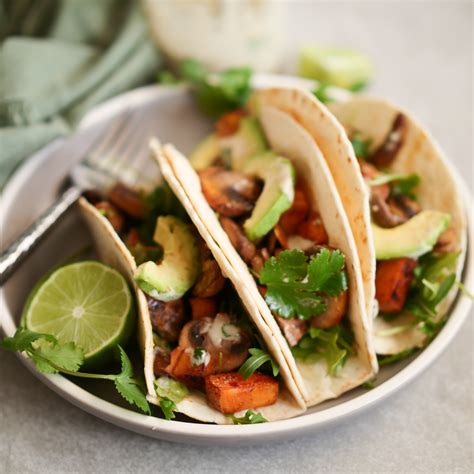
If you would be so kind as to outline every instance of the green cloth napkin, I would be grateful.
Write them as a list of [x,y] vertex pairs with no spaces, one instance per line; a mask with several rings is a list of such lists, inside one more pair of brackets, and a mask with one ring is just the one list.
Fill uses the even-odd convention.
[[3,42],[0,51],[0,189],[4,184],[14,168],[24,159],[56,137],[69,133],[88,110],[110,97],[153,80],[160,62],[159,56],[149,38],[146,24],[137,2],[121,0],[17,0],[0,4],[0,38]]

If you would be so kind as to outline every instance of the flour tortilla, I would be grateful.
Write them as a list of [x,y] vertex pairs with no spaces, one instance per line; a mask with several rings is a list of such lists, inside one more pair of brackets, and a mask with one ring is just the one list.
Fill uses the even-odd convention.
[[[390,171],[406,174],[417,173],[422,179],[417,191],[418,199],[422,209],[431,209],[445,212],[451,215],[451,226],[455,232],[455,246],[461,253],[457,261],[456,273],[459,279],[464,264],[467,242],[466,220],[465,213],[452,170],[443,152],[430,134],[409,114],[385,99],[360,96],[346,101],[330,104],[329,108],[345,128],[349,136],[355,131],[360,132],[363,139],[371,139],[371,150],[375,150],[385,139],[397,114],[401,113],[407,118],[407,134],[405,140],[394,161],[390,167]],[[415,327],[391,336],[383,336],[379,334],[396,327],[413,324],[415,319],[410,315],[404,314],[390,321],[378,317],[374,322],[374,339],[376,352],[380,354],[393,354],[404,350],[423,346],[426,342],[426,335]],[[457,293],[457,288],[453,288],[439,307],[437,318],[438,321],[446,314]],[[346,206],[358,200],[367,199],[365,195],[355,193],[351,196],[342,196]],[[359,225],[370,236],[370,216]],[[325,158],[336,162],[338,156],[330,155]],[[360,259],[366,252],[359,247]],[[365,244],[358,241],[359,246]]]
[[[81,213],[91,233],[99,259],[116,269],[125,276],[134,289],[136,295],[139,314],[138,323],[138,335],[140,347],[144,361],[144,373],[147,391],[147,398],[150,402],[159,406],[159,400],[156,396],[154,385],[155,376],[153,372],[154,352],[153,332],[146,297],[132,279],[137,266],[133,256],[113,228],[109,221],[92,205],[86,199],[82,198],[78,201]],[[279,363],[282,376],[286,386],[280,387],[280,395],[278,400],[274,405],[257,409],[269,421],[273,421],[293,417],[304,412],[306,408],[304,400],[291,376],[285,361],[266,326],[261,322],[261,317],[255,309],[244,302],[249,300],[242,288],[241,295],[242,300],[247,307],[251,318],[275,360]],[[177,410],[181,413],[200,421],[221,424],[232,424],[231,419],[208,405],[205,395],[197,390],[190,390],[188,396],[177,404]],[[198,229],[225,275],[232,270],[226,268],[228,264],[221,251],[208,235],[206,229],[202,225]],[[192,216],[193,211],[189,204],[183,203]],[[240,412],[237,416],[244,414]]]
[[[369,315],[374,313],[375,291],[375,251],[372,241],[368,238],[364,224],[370,217],[369,194],[359,170],[357,159],[344,129],[329,110],[309,92],[295,87],[280,87],[258,90],[252,98],[251,103],[255,113],[263,106],[271,106],[287,114],[306,130],[315,142],[326,161],[337,190],[342,200],[359,256],[360,269],[362,276],[366,311]],[[352,199],[356,195],[361,199]]]
[[378,368],[375,354],[369,334],[369,320],[366,310],[362,280],[355,243],[351,233],[349,224],[329,170],[314,140],[292,117],[274,107],[264,105],[258,108],[259,117],[267,138],[273,150],[290,159],[293,163],[314,209],[318,209],[328,234],[330,245],[340,248],[346,257],[346,264],[349,277],[349,305],[348,314],[355,337],[357,353],[349,358],[345,365],[333,376],[328,375],[325,360],[309,363],[295,360],[287,343],[275,319],[258,289],[256,283],[247,266],[236,251],[202,193],[199,178],[186,158],[170,145],[156,149],[162,167],[166,160],[174,172],[173,178],[179,182],[187,198],[193,205],[197,216],[206,227],[209,233],[219,245],[234,270],[234,274],[228,275],[235,284],[243,287],[253,301],[282,351],[288,363],[294,378],[309,407],[328,399],[336,397],[372,378]]

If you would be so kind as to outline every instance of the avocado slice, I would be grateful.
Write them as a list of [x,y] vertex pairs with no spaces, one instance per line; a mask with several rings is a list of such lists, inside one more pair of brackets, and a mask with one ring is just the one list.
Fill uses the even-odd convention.
[[220,138],[220,142],[221,150],[229,149],[232,161],[232,169],[240,171],[247,159],[259,154],[268,149],[267,142],[260,124],[257,117],[243,117],[240,121],[238,132],[230,136]]
[[431,210],[424,210],[401,225],[391,228],[382,228],[372,223],[372,229],[374,238],[376,255],[376,260],[383,260],[404,257],[409,257],[416,258],[432,250],[442,232],[448,228],[451,219],[450,215],[442,212]]
[[221,149],[218,137],[214,132],[200,142],[192,152],[189,157],[190,162],[194,169],[198,171],[206,168],[210,166],[219,156],[221,152]]
[[258,121],[255,117],[244,117],[240,120],[239,127],[236,133],[223,137],[219,137],[215,132],[209,135],[199,143],[189,156],[189,159],[194,169],[199,171],[208,167],[225,151],[229,152],[231,157],[233,169],[240,170],[243,164],[247,159],[264,151],[268,148],[264,134]]
[[264,181],[264,187],[257,201],[251,216],[244,223],[244,229],[248,238],[253,241],[260,239],[273,229],[278,222],[282,214],[291,207],[294,199],[295,175],[295,170],[290,160],[281,156],[277,156],[272,152],[268,152],[255,157],[243,164],[242,171],[260,178]]
[[157,221],[153,240],[163,247],[163,258],[160,264],[150,261],[140,265],[135,272],[134,278],[138,286],[146,293],[152,297],[161,301],[169,301],[181,298],[193,285],[198,275],[199,269],[199,253],[196,238],[184,222],[173,216],[159,216]]
[[355,50],[330,47],[307,46],[301,49],[299,56],[299,75],[320,81],[324,83],[348,89],[355,90],[362,87],[373,78],[374,69],[372,64],[368,58]]

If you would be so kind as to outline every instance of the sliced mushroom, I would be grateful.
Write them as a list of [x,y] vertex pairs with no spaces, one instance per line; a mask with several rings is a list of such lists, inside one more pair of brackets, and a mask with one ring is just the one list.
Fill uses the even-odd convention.
[[232,371],[241,366],[248,356],[248,350],[251,346],[251,337],[245,330],[233,322],[227,313],[218,313],[214,319],[210,318],[203,318],[199,320],[194,320],[186,324],[181,333],[179,341],[179,347],[183,349],[191,355],[194,349],[199,348],[203,348],[209,356],[206,365],[206,374]]
[[144,216],[144,207],[143,202],[139,194],[134,190],[128,187],[119,181],[108,191],[108,198],[112,203],[126,214],[135,219],[142,219]]
[[400,195],[393,198],[393,201],[389,199],[389,203],[392,202],[395,202],[397,206],[401,209],[407,218],[410,218],[422,211],[420,204],[407,196],[403,195]]
[[[358,160],[361,170],[363,176],[367,182],[381,175],[382,174],[376,167],[364,160]],[[390,186],[386,183],[384,184],[376,185],[374,186],[370,185],[370,191],[371,195],[376,194],[380,197],[379,198],[385,201],[389,197],[390,191]]]
[[210,353],[213,369],[213,373],[228,372],[238,369],[245,361],[249,355],[248,351],[252,345],[252,340],[249,334],[241,327],[233,322],[228,313],[218,313],[211,326],[204,342],[204,348]]
[[399,207],[394,204],[395,203],[390,204],[383,199],[379,194],[372,194],[370,198],[370,205],[373,219],[377,225],[385,228],[389,228],[397,226],[408,220],[408,218]]
[[297,319],[287,319],[277,316],[276,315],[276,319],[278,324],[282,330],[285,337],[290,347],[295,347],[306,333],[308,329],[308,321]]
[[326,298],[327,309],[321,314],[316,316],[311,319],[311,325],[318,328],[327,329],[335,326],[339,324],[346,312],[348,300],[348,291],[343,291],[339,295]]
[[240,216],[249,212],[253,209],[254,204],[261,191],[261,185],[257,179],[240,172],[230,171],[220,167],[213,166],[199,172],[203,193],[210,206],[221,215],[231,217]]
[[209,329],[213,322],[213,318],[206,317],[198,320],[193,320],[187,323],[183,328],[179,337],[179,346],[184,349],[191,348],[204,347],[204,341],[207,336]]
[[456,234],[453,228],[449,227],[448,229],[441,234],[433,250],[438,253],[445,253],[454,252],[458,250]]
[[216,261],[212,258],[204,261],[201,266],[201,272],[197,280],[192,289],[192,295],[201,298],[208,298],[214,296],[222,290],[225,285],[225,279]]
[[159,301],[148,297],[147,299],[150,316],[153,329],[159,333],[166,341],[177,341],[181,330],[187,318],[184,303],[182,299],[165,302]]
[[220,220],[222,226],[224,230],[227,234],[232,244],[236,250],[245,262],[249,264],[255,256],[257,252],[256,246],[246,237],[243,231],[239,225],[231,219],[225,217],[221,217]]
[[403,144],[408,130],[406,117],[402,114],[398,113],[394,120],[390,131],[385,140],[373,154],[370,160],[372,162],[378,167],[387,167],[392,163]]

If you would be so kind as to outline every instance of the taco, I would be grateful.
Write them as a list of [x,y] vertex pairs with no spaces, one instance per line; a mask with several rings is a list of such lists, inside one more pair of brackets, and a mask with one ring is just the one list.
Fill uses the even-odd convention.
[[[456,280],[460,278],[465,258],[467,241],[466,220],[456,180],[444,154],[429,133],[408,113],[386,100],[360,96],[347,101],[329,104],[329,108],[344,127],[353,146],[347,148],[347,154],[356,153],[358,160],[351,173],[357,172],[364,178],[370,193],[371,216],[358,224],[370,238],[366,242],[358,241],[361,260],[373,238],[377,262],[366,260],[376,271],[375,281],[378,316],[374,322],[374,335],[375,347],[378,354],[409,354],[412,349],[422,347],[435,336],[444,323],[446,314],[457,293]],[[366,196],[359,193],[348,193],[339,188],[349,214],[354,202],[366,200]],[[325,156],[327,160],[336,163],[339,157],[334,154]]]
[[[86,192],[80,203],[80,208],[93,236],[99,258],[122,271],[134,283],[139,311],[138,337],[144,360],[144,374],[149,401],[161,407],[165,415],[173,417],[174,410],[197,420],[222,424],[229,423],[270,421],[294,416],[305,411],[304,400],[292,378],[288,365],[271,334],[253,305],[245,304],[249,300],[243,287],[236,290],[226,276],[234,272],[203,226],[197,228],[191,225],[185,210],[167,186],[161,186],[145,197],[118,182],[108,193]],[[192,208],[184,202],[187,211],[192,212]]]
[[162,146],[156,141],[152,143],[164,177],[171,183],[179,197],[193,205],[192,219],[204,226],[222,251],[233,270],[228,276],[243,285],[287,360],[295,381],[309,406],[338,396],[372,378],[377,369],[377,362],[369,334],[369,320],[357,251],[346,214],[327,165],[315,141],[294,118],[269,104],[261,102],[261,94],[257,91],[246,108],[227,114],[216,123],[216,131],[199,144],[188,160],[171,145]]

